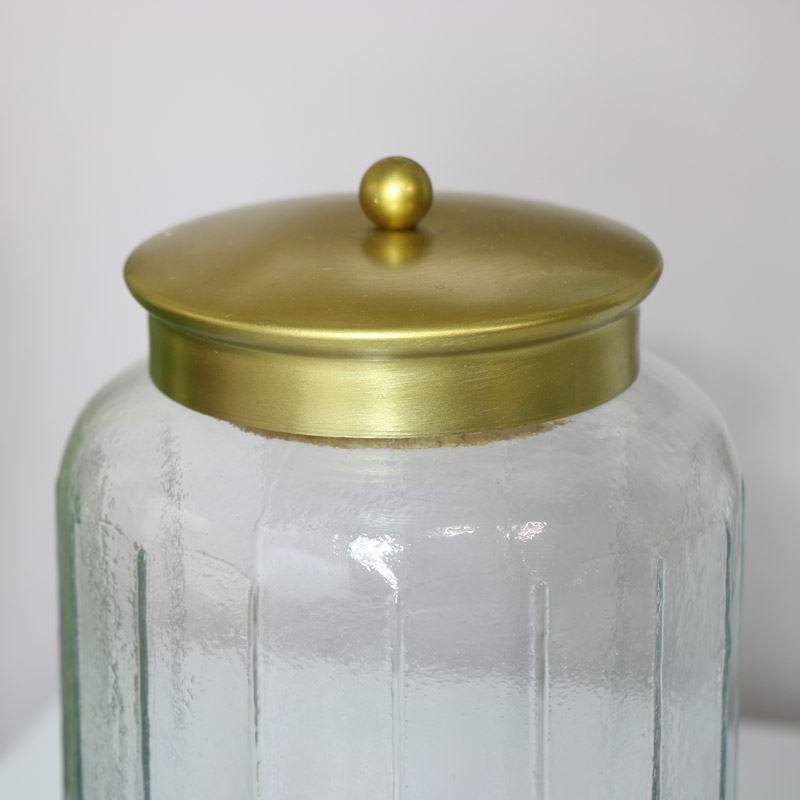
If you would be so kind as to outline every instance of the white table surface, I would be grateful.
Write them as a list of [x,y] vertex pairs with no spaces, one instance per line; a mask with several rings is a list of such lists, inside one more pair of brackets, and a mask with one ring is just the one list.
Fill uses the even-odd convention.
[[[800,800],[800,727],[766,722],[745,718],[740,725],[739,800]],[[60,717],[57,705],[53,702],[46,712],[16,739],[9,748],[0,754],[0,800],[60,800],[61,791]]]

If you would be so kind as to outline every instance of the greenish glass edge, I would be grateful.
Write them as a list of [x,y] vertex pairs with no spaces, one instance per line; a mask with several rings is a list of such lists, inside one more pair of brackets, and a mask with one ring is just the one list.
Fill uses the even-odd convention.
[[60,614],[61,688],[63,723],[63,751],[64,763],[63,783],[65,800],[82,800],[82,788],[80,726],[77,602],[74,579],[74,542],[75,520],[70,505],[68,482],[66,474],[72,448],[68,448],[57,484],[57,509],[58,531],[57,538]]

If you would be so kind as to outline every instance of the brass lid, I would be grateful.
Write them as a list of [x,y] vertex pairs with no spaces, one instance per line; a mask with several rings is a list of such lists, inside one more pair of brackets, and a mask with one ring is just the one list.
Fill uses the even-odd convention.
[[[428,178],[417,164],[398,177],[397,169],[360,193],[362,206],[388,202],[380,198],[405,193],[412,196],[386,224],[413,219],[427,202],[431,212],[414,229],[379,230],[364,217],[355,194],[267,203],[218,214],[169,229],[136,248],[126,264],[125,277],[132,294],[150,312],[151,374],[156,385],[171,398],[191,408],[246,427],[292,434],[333,437],[402,438],[509,430],[570,415],[608,401],[630,385],[638,371],[638,304],[651,291],[661,272],[661,258],[653,243],[627,227],[595,216],[540,203],[493,197],[437,193],[432,206],[419,182]],[[394,181],[394,194],[384,184]]]

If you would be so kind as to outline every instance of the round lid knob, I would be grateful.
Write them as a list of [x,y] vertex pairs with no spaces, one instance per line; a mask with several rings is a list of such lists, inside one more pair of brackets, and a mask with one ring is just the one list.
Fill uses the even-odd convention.
[[422,220],[430,209],[433,199],[431,182],[425,170],[416,162],[407,158],[395,156],[379,160],[368,169],[362,179],[359,191],[359,200],[361,207],[367,218],[380,228],[387,230],[402,230],[412,228]]

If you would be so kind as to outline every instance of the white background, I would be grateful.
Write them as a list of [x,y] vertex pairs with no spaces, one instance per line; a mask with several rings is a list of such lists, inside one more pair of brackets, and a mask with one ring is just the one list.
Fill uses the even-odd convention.
[[659,245],[667,262],[662,282],[643,307],[644,345],[670,359],[704,387],[728,420],[748,481],[743,658],[743,710],[750,714],[800,721],[800,448],[798,343],[800,287],[800,5],[794,0],[483,2],[317,2],[120,0],[5,0],[0,8],[0,555],[0,748],[57,689],[57,637],[53,488],[59,457],[71,424],[90,393],[146,349],[145,314],[126,293],[120,274],[125,255],[143,238],[176,222],[221,208],[284,196],[355,190],[366,166],[385,154],[406,154],[426,165],[436,188],[534,197],[595,211],[638,227]]

